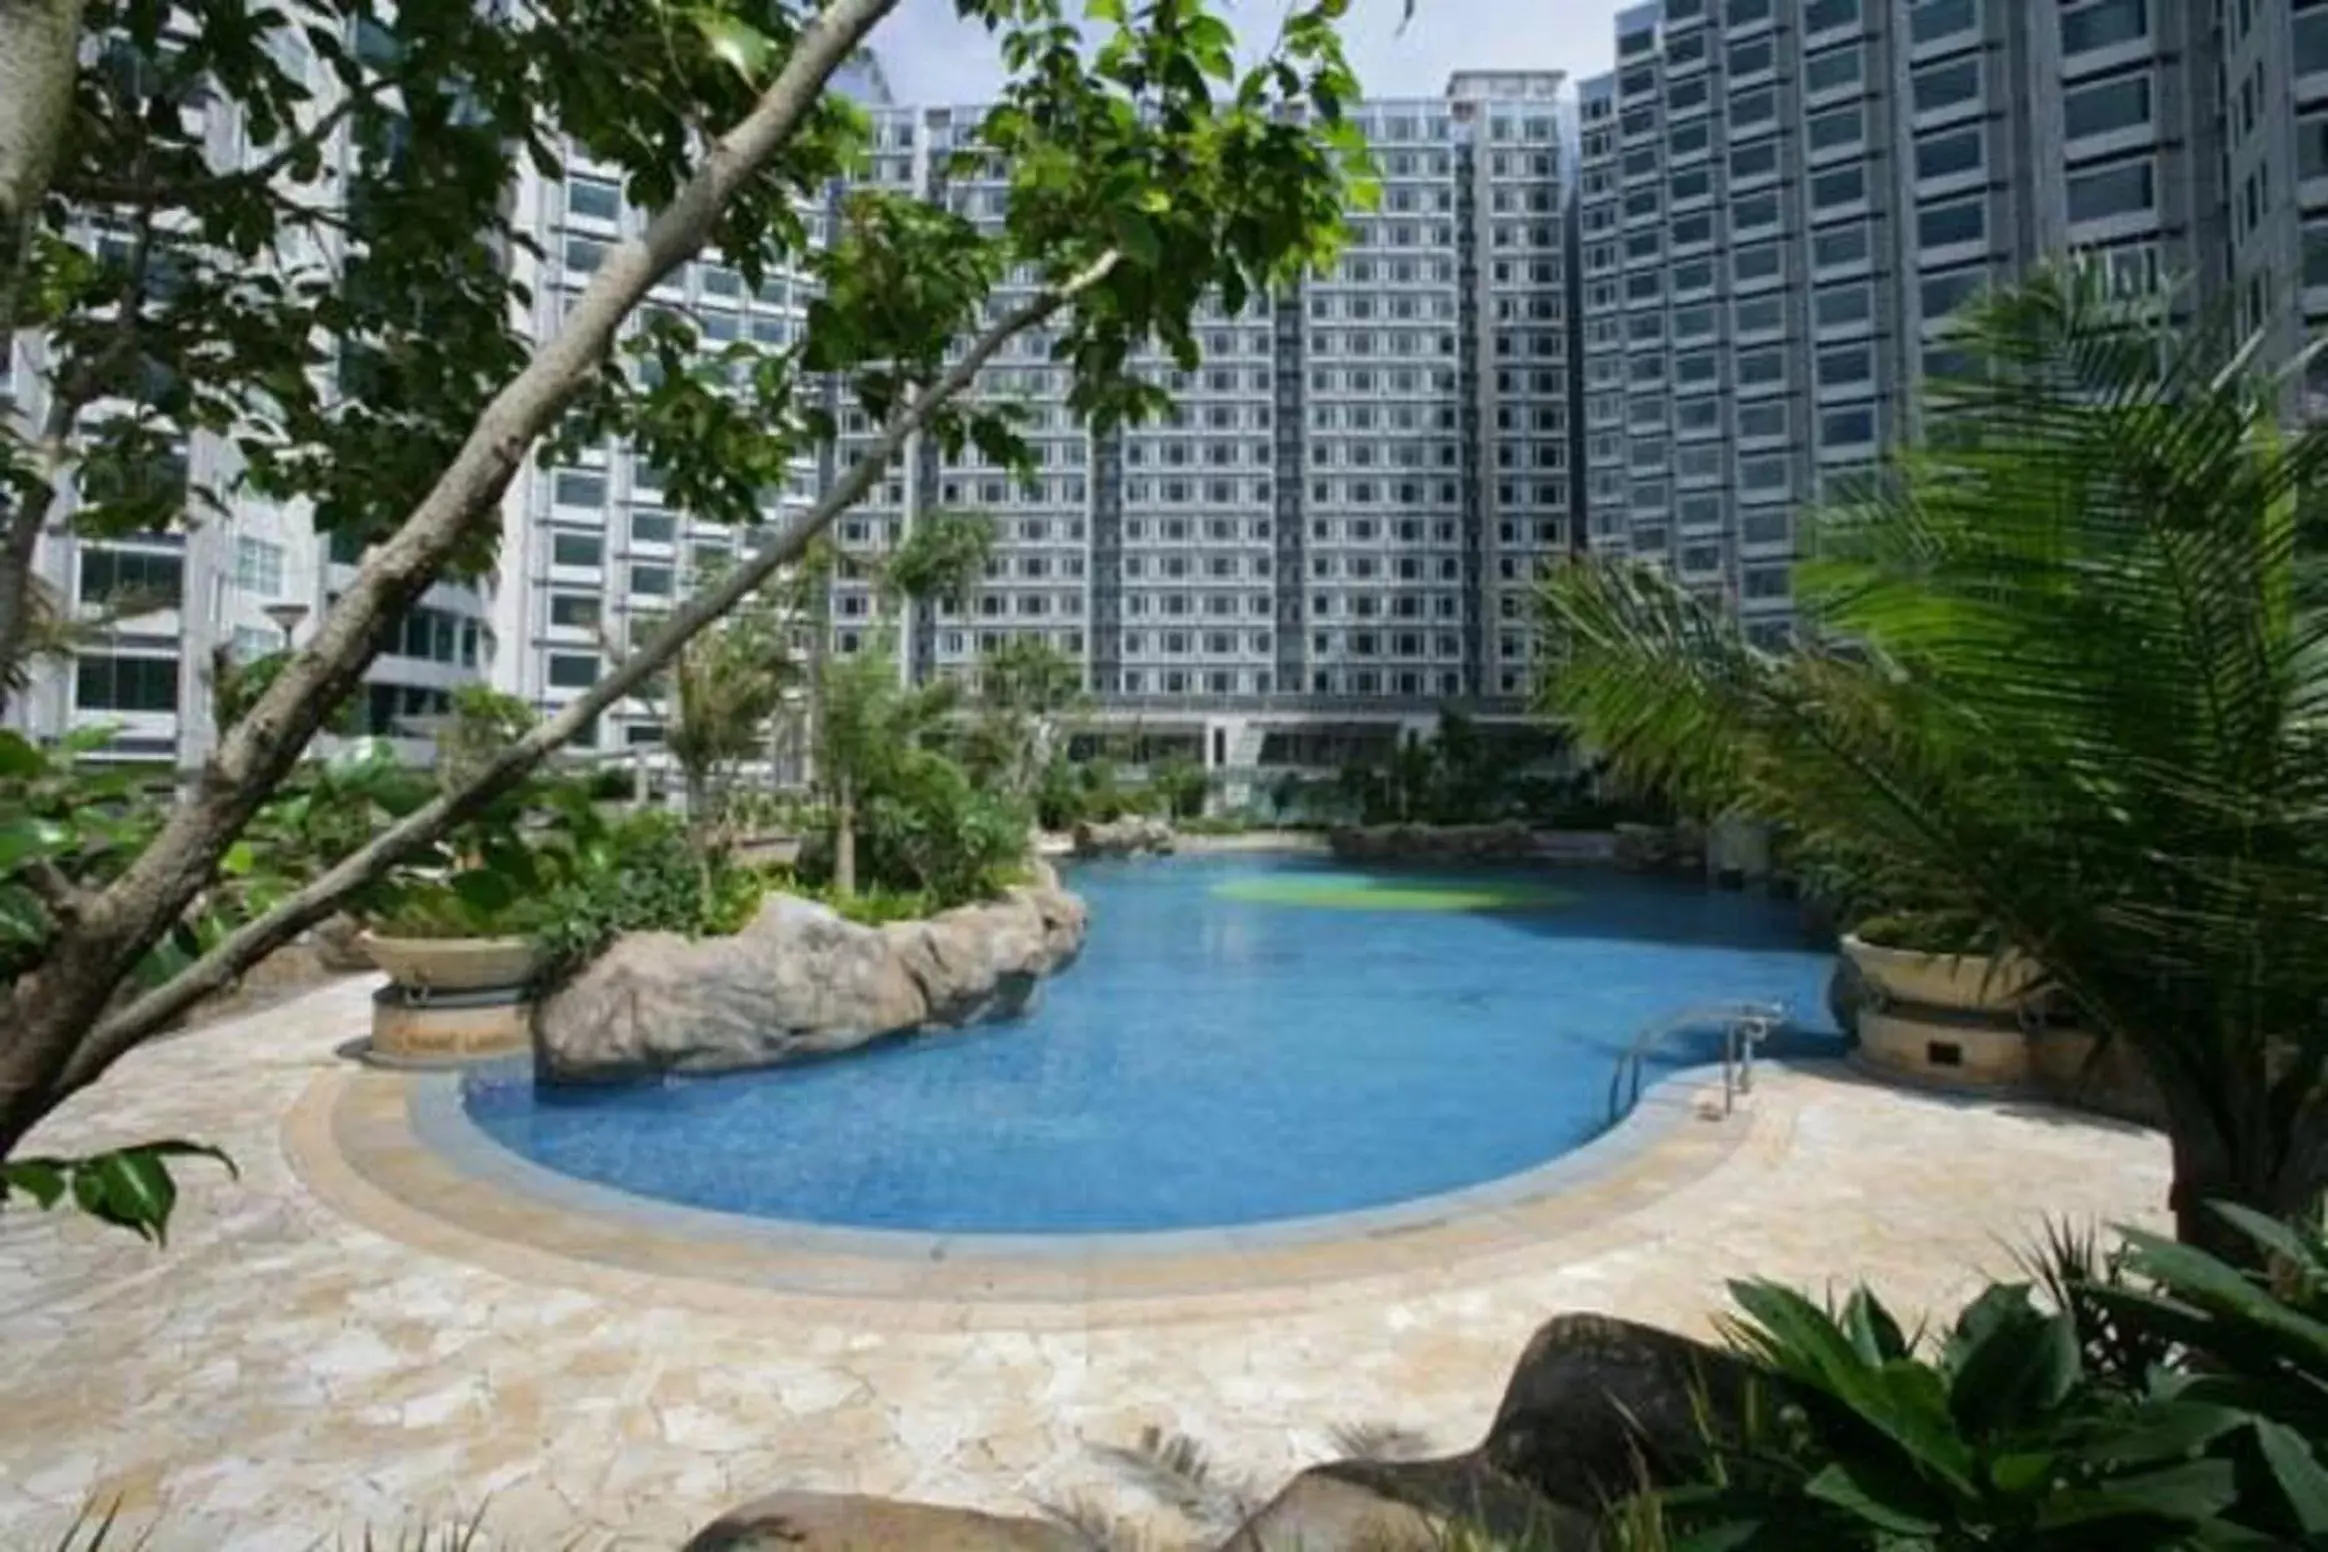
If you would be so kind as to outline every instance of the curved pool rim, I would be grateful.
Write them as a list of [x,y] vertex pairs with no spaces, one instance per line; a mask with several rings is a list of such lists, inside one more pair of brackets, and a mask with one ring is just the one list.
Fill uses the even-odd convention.
[[456,1074],[397,1073],[351,1066],[321,1074],[283,1123],[284,1156],[310,1193],[343,1218],[426,1253],[453,1257],[531,1284],[726,1313],[779,1313],[909,1331],[977,1325],[1034,1331],[1224,1318],[1465,1287],[1519,1264],[1563,1261],[1636,1241],[1635,1219],[1720,1171],[1756,1137],[1783,1130],[1806,1087],[1842,1074],[1841,1063],[1790,1058],[1759,1065],[1756,1094],[1721,1121],[1719,1067],[1682,1068],[1662,1076],[1619,1124],[1570,1152],[1494,1182],[1381,1208],[1249,1226],[1117,1234],[977,1235],[844,1228],[686,1207],[561,1175],[509,1151],[468,1122]]
[[1526,1168],[1488,1181],[1368,1208],[1231,1225],[1118,1232],[1065,1230],[1047,1233],[913,1230],[848,1226],[727,1211],[681,1203],[564,1173],[506,1147],[477,1124],[464,1103],[463,1082],[480,1077],[515,1077],[531,1072],[528,1058],[508,1058],[462,1070],[427,1074],[414,1080],[409,1102],[414,1137],[474,1179],[489,1180],[525,1197],[603,1218],[692,1233],[731,1243],[755,1242],[822,1253],[911,1260],[1176,1256],[1231,1245],[1262,1247],[1309,1245],[1412,1230],[1577,1189],[1640,1159],[1694,1111],[1681,1099],[1720,1080],[1719,1064],[1678,1069],[1645,1086],[1639,1100],[1616,1123],[1582,1144]]

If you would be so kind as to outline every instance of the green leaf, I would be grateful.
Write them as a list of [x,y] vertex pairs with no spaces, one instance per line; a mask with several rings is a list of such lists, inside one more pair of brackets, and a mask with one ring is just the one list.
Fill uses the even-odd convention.
[[0,729],[0,779],[27,779],[41,774],[46,769],[47,761],[41,750],[22,734],[12,730]]
[[0,821],[0,875],[14,872],[32,860],[55,856],[69,848],[72,842],[71,833],[62,825],[50,820],[26,816]]
[[2256,1438],[2264,1460],[2306,1539],[2328,1538],[2328,1474],[2304,1437],[2279,1422],[2260,1418],[2256,1420]]
[[4,1201],[8,1195],[20,1191],[30,1196],[41,1210],[51,1208],[67,1190],[67,1167],[64,1161],[48,1158],[28,1158],[0,1162],[0,1201]]
[[775,51],[774,45],[764,33],[731,14],[699,10],[692,18],[714,56],[756,86],[763,80]]
[[1113,221],[1116,243],[1126,257],[1143,268],[1154,269],[1160,264],[1162,253],[1160,240],[1154,225],[1145,214],[1135,209],[1119,209],[1114,214]]
[[[76,1193],[85,1209],[101,1220],[131,1229],[161,1245],[166,1239],[167,1224],[178,1196],[168,1168],[156,1157],[130,1149],[88,1161],[76,1176]],[[95,1189],[84,1194],[78,1190],[82,1179],[95,1181]]]
[[2235,1469],[2230,1462],[2210,1459],[2179,1464],[2140,1474],[2116,1477],[2098,1486],[2072,1488],[2050,1495],[2038,1509],[2039,1526],[2054,1529],[2119,1519],[2154,1518],[2187,1525],[2207,1522],[2230,1508],[2240,1498]]
[[1940,1531],[1942,1522],[1931,1514],[1932,1506],[1921,1493],[1912,1497],[1900,1491],[1903,1483],[1880,1481],[1861,1462],[1837,1462],[1821,1470],[1806,1483],[1805,1491],[1811,1497],[1834,1505],[1877,1527],[1897,1535],[1928,1536]]

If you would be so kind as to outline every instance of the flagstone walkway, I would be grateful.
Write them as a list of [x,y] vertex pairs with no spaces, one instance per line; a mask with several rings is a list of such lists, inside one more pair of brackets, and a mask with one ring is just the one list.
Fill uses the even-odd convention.
[[1765,1071],[1748,1114],[1724,1123],[1683,1117],[1674,1135],[1717,1126],[1738,1132],[1695,1168],[1526,1245],[1488,1237],[1423,1272],[1306,1281],[1237,1303],[1204,1296],[1057,1300],[1046,1310],[920,1297],[907,1321],[882,1308],[756,1286],[706,1298],[686,1267],[612,1268],[531,1251],[510,1257],[366,1205],[295,1122],[355,1082],[335,1050],[365,1029],[371,982],[357,980],[143,1049],[35,1137],[52,1153],[176,1134],[224,1145],[242,1167],[239,1182],[195,1165],[166,1250],[65,1215],[0,1214],[0,1546],[51,1547],[82,1505],[120,1502],[124,1530],[154,1526],[151,1549],[304,1549],[483,1511],[497,1547],[671,1547],[727,1505],[778,1487],[866,1491],[1009,1509],[1090,1496],[1125,1510],[1159,1512],[1104,1457],[1151,1425],[1185,1433],[1262,1483],[1329,1454],[1337,1424],[1402,1424],[1444,1450],[1474,1441],[1527,1334],[1551,1312],[1593,1308],[1703,1332],[1728,1276],[1753,1273],[1812,1287],[1864,1278],[1907,1308],[1946,1306],[2033,1236],[2043,1216],[2161,1223],[2168,1156],[2156,1135],[2031,1107],[1960,1102],[1875,1086],[1830,1071]]

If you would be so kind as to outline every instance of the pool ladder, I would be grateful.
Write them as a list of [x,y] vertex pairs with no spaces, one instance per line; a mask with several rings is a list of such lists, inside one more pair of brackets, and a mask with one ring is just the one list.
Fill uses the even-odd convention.
[[1781,1002],[1743,1001],[1692,1006],[1642,1028],[1618,1063],[1609,1088],[1609,1122],[1612,1126],[1639,1103],[1647,1058],[1660,1043],[1679,1033],[1718,1022],[1723,1032],[1721,1064],[1724,1116],[1732,1113],[1738,1095],[1752,1092],[1754,1049],[1787,1021],[1787,1007]]

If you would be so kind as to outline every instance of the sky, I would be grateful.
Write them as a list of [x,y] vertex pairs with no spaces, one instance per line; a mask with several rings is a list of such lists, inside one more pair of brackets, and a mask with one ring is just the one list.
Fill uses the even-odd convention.
[[[1369,96],[1436,96],[1456,69],[1559,69],[1574,80],[1610,69],[1619,0],[1415,0],[1415,16],[1401,29],[1404,0],[1354,0],[1344,29],[1353,67]],[[953,0],[905,0],[871,39],[895,96],[901,103],[972,104],[990,96],[1000,78],[1000,65],[984,30],[957,21]],[[1245,41],[1270,36],[1287,8],[1285,0],[1220,0],[1221,7]]]

